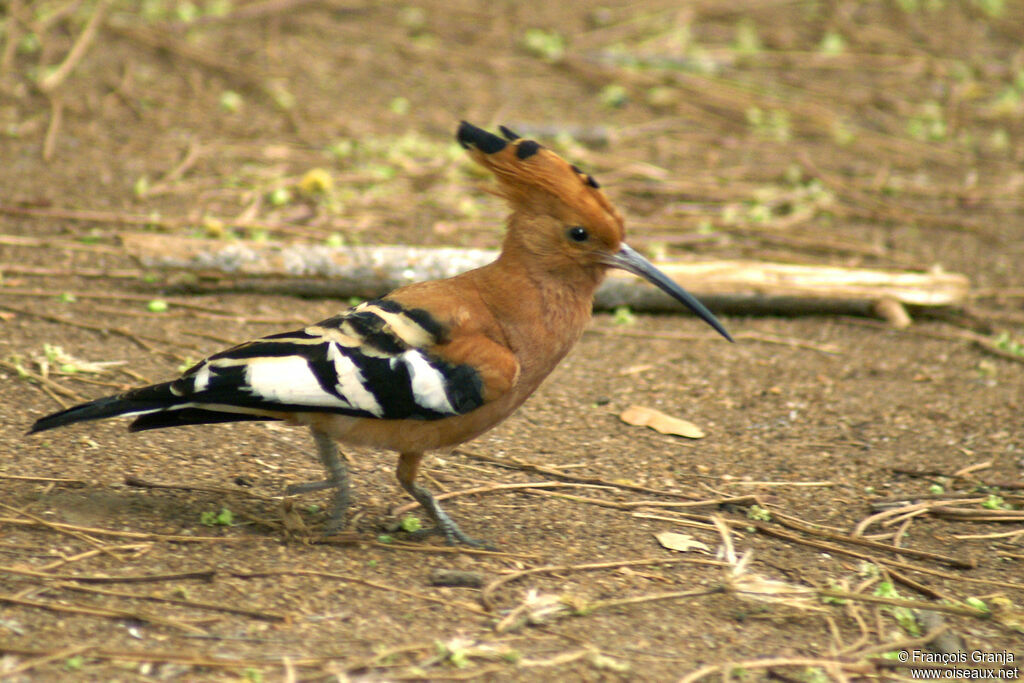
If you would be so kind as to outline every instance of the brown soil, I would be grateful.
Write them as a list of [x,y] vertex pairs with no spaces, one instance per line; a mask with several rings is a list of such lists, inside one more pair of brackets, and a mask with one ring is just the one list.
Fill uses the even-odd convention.
[[[889,578],[902,598],[927,602],[985,600],[989,616],[944,615],[942,623],[971,653],[1019,649],[1024,586],[1022,524],[956,519],[925,512],[899,526],[871,525],[866,536],[905,547],[977,563],[972,569],[787,529],[788,514],[840,538],[885,505],[973,498],[966,510],[1021,515],[1023,367],[1011,341],[1024,335],[1024,173],[1024,8],[1016,3],[609,2],[507,3],[427,1],[403,5],[363,2],[235,2],[237,14],[184,24],[174,14],[142,15],[134,3],[69,3],[78,10],[40,24],[63,3],[7,3],[2,40],[19,43],[0,60],[0,188],[0,406],[0,670],[19,680],[381,679],[670,680],[713,664],[745,680],[910,675],[881,653],[925,647],[892,605],[772,595],[770,582],[885,596]],[[438,541],[378,540],[407,499],[393,481],[394,454],[352,451],[355,491],[349,535],[318,543],[325,495],[312,494],[282,503],[283,486],[321,476],[305,432],[273,424],[210,426],[129,435],[119,420],[24,437],[33,420],[80,396],[83,400],[174,375],[179,366],[231,343],[328,316],[346,303],[250,293],[176,294],[191,276],[144,271],[119,248],[118,232],[129,230],[356,242],[498,246],[503,208],[482,192],[451,139],[458,119],[522,129],[595,174],[628,218],[634,246],[680,258],[752,258],[889,268],[938,266],[970,276],[975,296],[963,311],[919,319],[904,332],[862,318],[723,318],[740,342],[730,346],[689,316],[638,316],[631,325],[601,313],[573,353],[516,416],[461,451],[432,458],[427,470],[436,491],[528,482],[560,482],[570,486],[455,496],[446,507],[470,535],[488,539],[503,555],[447,548]],[[699,424],[708,437],[693,442],[625,425],[616,416],[632,403],[651,406]],[[53,387],[25,379],[16,367],[40,373],[45,344],[58,346],[79,360],[124,362],[102,374],[49,372]],[[478,588],[431,586],[432,569],[471,570],[490,583],[512,572],[565,565],[499,586],[486,610]],[[63,60],[99,5],[111,8],[79,62],[48,96],[34,81]],[[559,596],[579,611],[496,631],[496,623],[533,596]],[[732,522],[735,552],[753,558],[740,573],[712,561],[723,540],[709,516]],[[660,547],[655,533],[686,532],[712,550],[683,554]],[[301,180],[318,167],[333,178],[326,195],[303,196]],[[564,57],[525,49],[526,36],[565,39]],[[702,500],[757,496],[683,511],[678,493]],[[201,516],[227,508],[231,526],[203,526]],[[588,569],[579,565],[647,560],[661,564]],[[995,352],[971,343],[1007,332]],[[146,300],[170,299],[165,313],[148,312]],[[636,604],[606,605],[602,601],[646,597]],[[167,487],[129,486],[126,476]],[[190,3],[139,3],[170,10]]]

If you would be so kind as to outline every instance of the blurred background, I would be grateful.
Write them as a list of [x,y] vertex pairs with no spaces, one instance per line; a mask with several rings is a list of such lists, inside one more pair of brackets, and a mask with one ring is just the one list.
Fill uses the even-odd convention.
[[[1003,0],[755,1],[725,5],[715,2],[390,2],[181,0],[32,2],[13,0],[5,6],[0,64],[3,206],[104,210],[133,221],[152,216],[152,228],[217,237],[290,237],[348,243],[402,243],[495,246],[502,208],[466,194],[475,173],[451,138],[460,118],[538,138],[594,173],[627,213],[632,240],[658,257],[682,250],[816,262],[927,268],[936,264],[969,273],[979,287],[1004,286],[1021,254],[1015,231],[1021,227],[1024,190],[1024,6]],[[104,214],[76,227],[100,239],[119,216]]]

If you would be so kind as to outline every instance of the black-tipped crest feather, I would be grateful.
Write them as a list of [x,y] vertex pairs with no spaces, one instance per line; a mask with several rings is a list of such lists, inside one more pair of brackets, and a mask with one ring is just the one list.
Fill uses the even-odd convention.
[[487,131],[477,127],[465,121],[462,121],[457,132],[457,140],[463,148],[475,147],[486,154],[493,154],[499,152],[505,148],[508,143],[501,138]]

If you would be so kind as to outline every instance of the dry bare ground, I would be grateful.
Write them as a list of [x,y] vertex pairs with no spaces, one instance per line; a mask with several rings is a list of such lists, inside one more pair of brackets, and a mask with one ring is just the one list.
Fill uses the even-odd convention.
[[[595,680],[905,680],[924,668],[984,667],[1005,678],[1020,666],[1024,592],[1024,365],[1024,4],[997,0],[522,2],[215,1],[10,0],[0,8],[0,406],[0,678],[7,680]],[[392,454],[352,452],[356,496],[349,531],[324,543],[320,494],[282,500],[283,486],[320,475],[304,432],[271,424],[215,426],[128,435],[122,423],[96,424],[25,438],[31,421],[63,405],[172,376],[181,366],[236,341],[328,316],[348,303],[239,288],[230,278],[145,268],[127,254],[119,236],[127,232],[260,241],[497,247],[504,213],[451,139],[460,118],[533,136],[595,174],[627,216],[632,244],[664,259],[753,258],[798,263],[961,272],[971,279],[971,297],[955,310],[917,311],[906,330],[850,316],[724,317],[740,343],[728,345],[688,316],[601,313],[574,353],[519,413],[484,438],[431,460],[427,474],[469,534],[490,540],[497,553],[411,540],[393,523],[418,517],[394,483]],[[635,404],[696,424],[706,436],[691,440],[623,423],[617,416]],[[434,585],[441,570],[456,570],[471,586]]]

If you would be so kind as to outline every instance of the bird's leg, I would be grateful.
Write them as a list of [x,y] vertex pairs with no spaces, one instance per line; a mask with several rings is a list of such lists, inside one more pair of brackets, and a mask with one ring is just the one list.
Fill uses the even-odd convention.
[[439,533],[443,534],[448,545],[454,545],[458,542],[474,547],[486,547],[486,544],[466,535],[452,519],[443,510],[433,495],[425,488],[414,482],[424,453],[401,453],[396,473],[397,478],[402,487],[423,507],[436,524],[435,528],[421,530],[425,533]]
[[325,530],[325,535],[330,535],[339,531],[344,525],[346,513],[349,502],[349,483],[347,466],[339,456],[339,451],[336,442],[324,432],[313,429],[312,434],[317,446],[319,458],[327,473],[327,480],[291,485],[285,489],[286,495],[292,495],[334,488],[331,511]]

